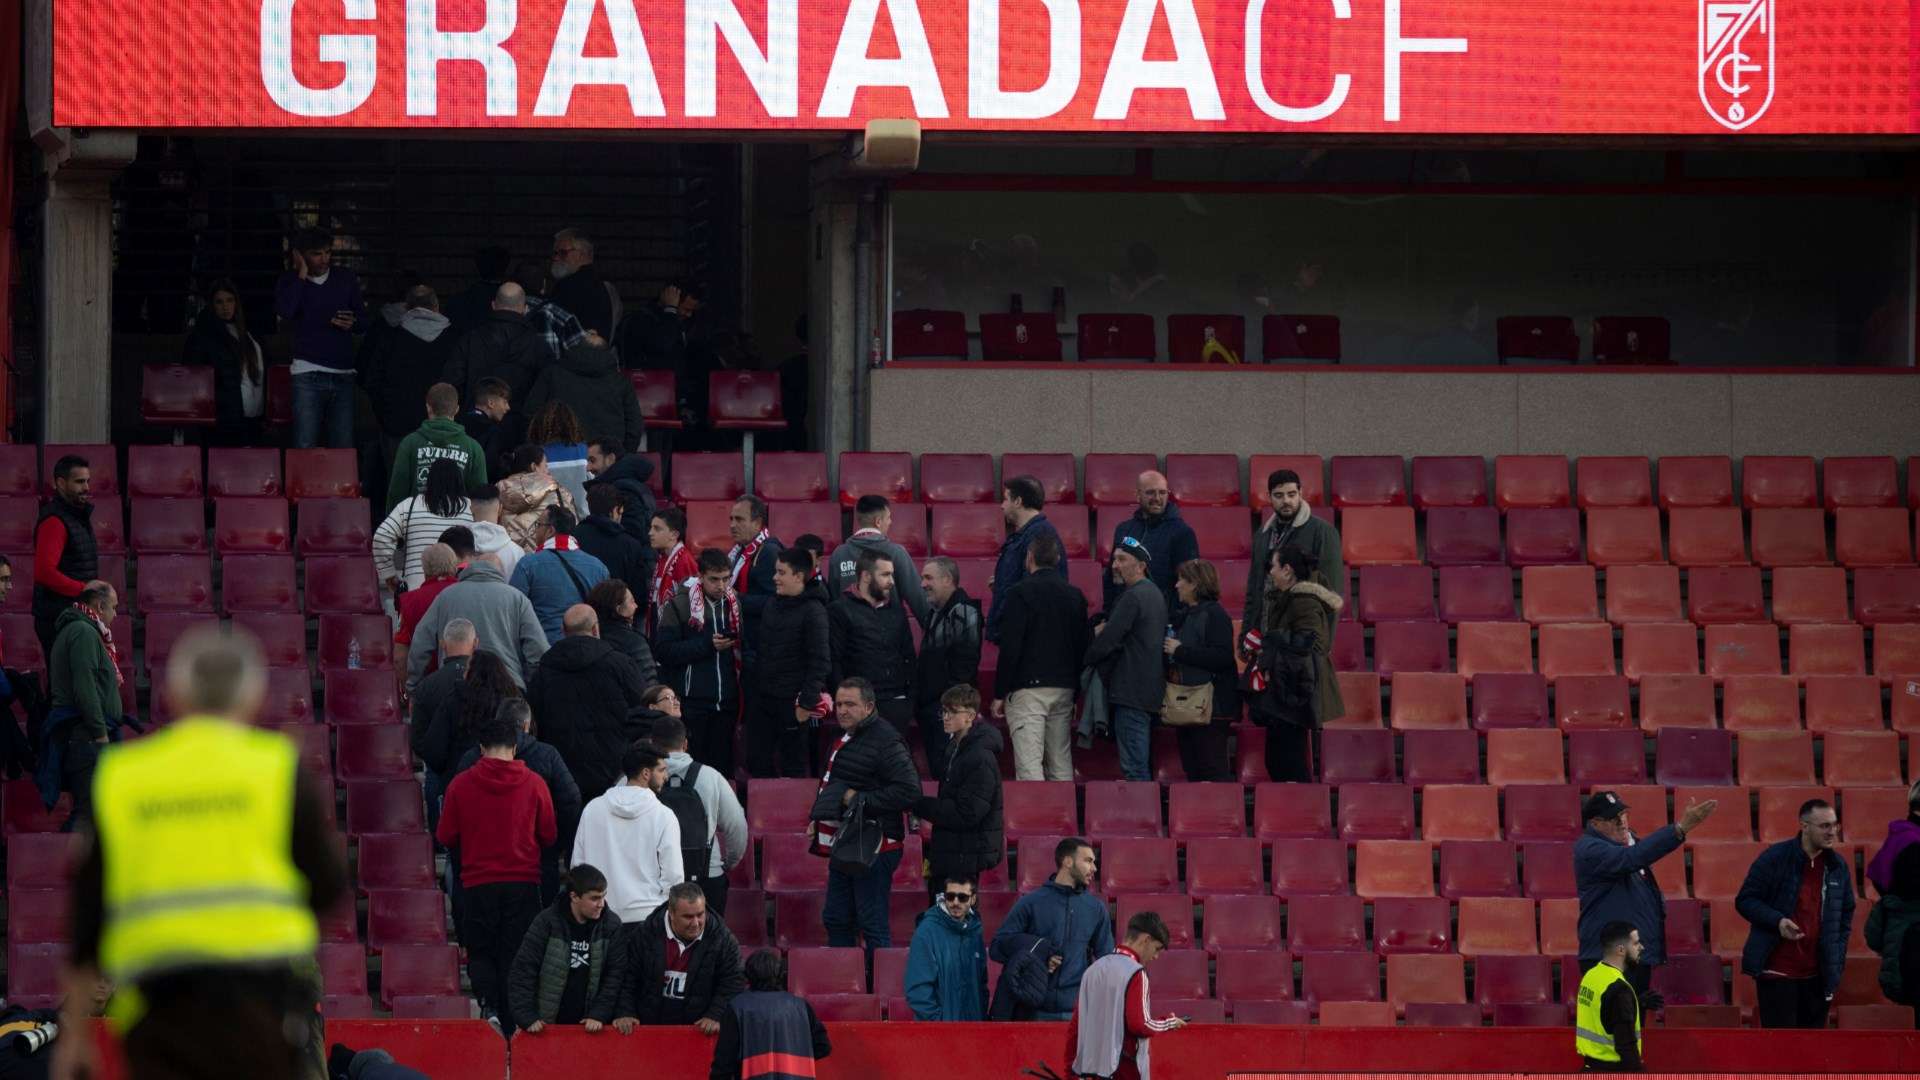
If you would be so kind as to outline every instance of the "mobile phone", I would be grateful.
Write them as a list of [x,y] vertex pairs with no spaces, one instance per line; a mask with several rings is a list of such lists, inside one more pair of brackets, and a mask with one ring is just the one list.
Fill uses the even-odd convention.
[[1177,1018],[1184,1023],[1191,1023],[1194,1018],[1190,1015],[1182,1015]]

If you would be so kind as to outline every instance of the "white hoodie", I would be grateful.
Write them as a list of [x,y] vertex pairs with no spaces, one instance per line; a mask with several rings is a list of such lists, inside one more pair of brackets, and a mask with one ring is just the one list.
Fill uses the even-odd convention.
[[476,553],[493,555],[499,560],[504,578],[511,581],[514,569],[525,551],[512,539],[503,526],[493,522],[473,522],[469,525],[474,536]]
[[589,863],[602,871],[608,881],[606,903],[624,924],[644,922],[667,898],[668,890],[684,880],[679,819],[647,788],[622,783],[589,802],[582,813],[572,852],[571,864]]

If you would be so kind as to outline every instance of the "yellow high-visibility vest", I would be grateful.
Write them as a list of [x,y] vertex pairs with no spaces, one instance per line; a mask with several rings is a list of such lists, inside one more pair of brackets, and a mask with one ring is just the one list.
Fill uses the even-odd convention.
[[[1613,984],[1626,982],[1624,975],[1616,968],[1601,962],[1588,970],[1581,980],[1578,992],[1575,1028],[1577,1050],[1583,1057],[1597,1061],[1617,1063],[1622,1060],[1613,1038],[1607,1031],[1601,1015],[1601,1001],[1604,994]],[[1641,1023],[1636,994],[1628,983],[1629,992],[1635,995],[1634,1034],[1637,1051],[1641,1045]]]
[[285,736],[216,719],[190,718],[149,737],[117,746],[103,753],[95,776],[93,801],[104,872],[104,926],[99,959],[104,974],[124,983],[176,968],[312,957],[318,942],[317,922],[309,907],[309,884],[292,863],[291,842],[297,750]]

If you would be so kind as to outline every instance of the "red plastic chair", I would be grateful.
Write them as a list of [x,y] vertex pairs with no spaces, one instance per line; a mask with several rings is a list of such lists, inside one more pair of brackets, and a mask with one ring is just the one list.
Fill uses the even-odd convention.
[[1344,560],[1349,567],[1396,563],[1420,563],[1415,533],[1414,512],[1409,506],[1359,507],[1341,512],[1340,523]]
[[206,555],[151,555],[142,559],[143,587],[141,594],[142,609],[148,613],[201,612],[211,613],[213,609],[213,592],[210,561]]
[[1733,784],[1733,735],[1729,731],[1695,728],[1662,728],[1656,735],[1656,776],[1660,784],[1668,786],[1724,786]]
[[1376,670],[1382,678],[1391,681],[1396,674],[1407,672],[1444,672],[1450,670],[1447,626],[1439,622],[1384,622],[1376,625],[1374,648]]
[[117,463],[117,450],[112,444],[65,444],[48,443],[41,448],[41,494],[45,499],[53,496],[53,471],[61,458],[71,455],[79,456],[87,461],[90,474],[90,491],[97,504],[107,501],[108,497],[123,494]]
[[1496,320],[1497,358],[1503,364],[1515,361],[1537,361],[1575,363],[1579,357],[1579,338],[1572,319],[1566,316],[1503,316]]
[[1439,891],[1442,897],[1453,899],[1471,896],[1484,897],[1516,897],[1521,895],[1517,865],[1517,848],[1513,843],[1497,840],[1445,841],[1439,845],[1440,864]]
[[1457,629],[1457,670],[1470,680],[1487,673],[1510,674],[1529,674],[1534,671],[1531,629],[1526,623],[1460,623]]
[[1884,786],[1904,787],[1907,779],[1901,764],[1898,733],[1884,731],[1834,731],[1823,736],[1823,779],[1827,785],[1839,788]]
[[1186,843],[1186,874],[1188,891],[1197,898],[1226,894],[1259,894],[1266,890],[1262,867],[1262,845],[1258,840],[1236,837],[1192,839]]
[[1323,732],[1321,751],[1321,778],[1328,785],[1371,784],[1394,784],[1397,780],[1394,762],[1394,732],[1384,729],[1332,729]]
[[1912,564],[1914,560],[1913,535],[1913,514],[1904,508],[1843,507],[1835,511],[1835,556],[1841,564],[1850,568]]
[[1180,840],[1210,837],[1243,837],[1247,835],[1244,792],[1238,784],[1210,783],[1176,783],[1169,785],[1168,835]]
[[[1325,953],[1306,956],[1302,961],[1302,997],[1311,1003],[1382,1002],[1380,965],[1377,957],[1370,953],[1358,954]],[[1387,1019],[1391,1022],[1391,1005]]]
[[[1195,507],[1183,509],[1183,517],[1194,531],[1201,557],[1214,561],[1222,576],[1227,578],[1226,563],[1240,563],[1239,578],[1223,581],[1223,589],[1244,589],[1246,570],[1244,562],[1251,554],[1252,538],[1246,511],[1238,507]],[[1223,590],[1223,599],[1230,611],[1239,609],[1227,599]],[[1111,538],[1111,530],[1106,530],[1106,537]]]
[[1052,312],[1029,313],[983,313],[979,317],[982,360],[995,362],[1060,362],[1063,358],[1062,344]]
[[1403,734],[1403,765],[1406,783],[1417,789],[1436,784],[1481,784],[1477,734],[1469,730],[1412,730]]
[[1650,675],[1694,675],[1700,673],[1698,630],[1692,623],[1649,623],[1630,623],[1622,628],[1622,673],[1635,683]]
[[319,665],[323,671],[342,671],[355,667],[353,649],[358,646],[357,666],[366,669],[392,668],[395,658],[390,621],[383,615],[355,614],[326,614],[319,617],[318,654]]
[[1425,788],[1422,809],[1422,838],[1431,841],[1499,839],[1499,791],[1490,785],[1473,784],[1469,785],[1438,785]]
[[1156,356],[1156,336],[1153,317],[1145,314],[1119,313],[1087,313],[1077,317],[1077,356],[1081,362],[1114,361],[1153,361]]
[[1704,628],[1706,673],[1720,679],[1735,675],[1776,675],[1781,673],[1779,631],[1772,623],[1751,625],[1743,624],[1714,625]]
[[1706,508],[1683,508],[1672,509],[1669,514],[1669,550],[1672,562],[1682,567],[1748,565],[1744,528],[1740,510],[1730,507]]
[[1642,316],[1596,316],[1593,321],[1593,360],[1600,364],[1664,365],[1671,364],[1669,322],[1666,318]]
[[328,671],[323,673],[323,697],[328,725],[336,726],[398,724],[402,720],[391,670],[368,669]]
[[1500,455],[1495,458],[1494,477],[1494,504],[1503,512],[1518,508],[1563,508],[1571,505],[1567,461],[1561,455]]
[[1599,603],[1596,572],[1589,566],[1528,566],[1522,572],[1522,608],[1525,619],[1536,626],[1545,623],[1591,623],[1599,619]]
[[134,551],[137,555],[202,554],[207,550],[207,535],[204,500],[196,498],[137,498],[132,501],[133,509],[129,540]]
[[425,829],[425,815],[419,784],[410,779],[402,781],[357,781],[346,784],[346,827],[349,834],[356,836],[369,833],[423,833]]
[[673,497],[676,502],[723,501],[730,503],[745,492],[743,456],[738,451],[701,453],[681,452],[672,456],[672,483]]
[[1818,509],[1781,508],[1752,510],[1752,559],[1763,567],[1800,566],[1827,566],[1834,562],[1828,551],[1824,514]]
[[1805,624],[1792,626],[1789,631],[1789,673],[1797,677],[1828,675],[1862,675],[1866,672],[1864,628],[1858,624],[1842,622],[1829,624]]
[[1606,612],[1609,621],[1618,626],[1636,623],[1672,623],[1682,621],[1685,617],[1682,609],[1680,572],[1677,567],[1665,565],[1617,566],[1608,568],[1606,579]]
[[1360,571],[1357,604],[1360,621],[1370,624],[1383,621],[1435,620],[1433,573],[1428,567],[1417,565],[1364,566]]
[[911,455],[904,453],[845,452],[840,455],[839,468],[840,502],[850,508],[864,495],[881,495],[893,502],[911,502],[913,498],[912,467]]
[[[1518,618],[1511,570],[1503,565],[1476,566],[1441,566],[1438,573],[1438,616],[1446,623],[1509,621]],[[1429,513],[1429,519],[1442,512],[1436,510]],[[1430,525],[1429,538],[1430,554],[1432,533]]]
[[128,492],[132,497],[185,498],[199,498],[202,494],[202,474],[200,448],[193,446],[140,446],[128,447]]
[[1165,835],[1161,826],[1159,785],[1151,782],[1097,781],[1084,784],[1086,825],[1086,834],[1096,838],[1117,837],[1157,837]]
[[1643,731],[1656,732],[1668,727],[1685,728],[1712,728],[1717,726],[1714,685],[1710,676],[1695,675],[1657,675],[1644,677],[1640,682],[1639,725]]
[[[1388,1000],[1397,1007],[1407,1008],[1410,1024],[1414,1005],[1439,1006],[1466,1004],[1464,958],[1455,953],[1444,954],[1394,954],[1386,958]],[[1469,1006],[1475,1010],[1474,1024],[1478,1024],[1479,1006]]]
[[372,559],[364,557],[330,556],[308,558],[305,563],[305,589],[306,609],[310,614],[343,613],[371,613],[380,611],[380,594]]
[[841,506],[836,502],[824,501],[820,502],[769,502],[769,528],[777,535],[783,537],[796,537],[810,533],[819,536],[830,552],[844,537]]
[[[1800,731],[1770,730],[1754,730],[1741,732],[1739,738],[1740,753],[1738,780],[1742,786],[1795,785],[1810,785],[1815,783],[1812,734]],[[1709,781],[1724,784],[1724,779]]]
[[21,497],[39,494],[41,489],[38,447],[32,444],[0,444],[0,497]]
[[926,309],[907,309],[894,312],[892,318],[892,344],[894,360],[966,360],[968,353],[964,315],[958,311]]
[[[928,504],[947,503],[999,503],[992,458],[986,454],[945,454],[927,453],[920,457],[921,487],[924,499]],[[776,497],[817,499],[825,495],[782,495]],[[762,456],[756,463],[756,484],[761,485],[758,475],[766,456]],[[824,459],[821,459],[821,486],[824,490]],[[821,455],[806,455],[812,459]]]
[[1184,895],[1174,892],[1133,892],[1115,896],[1116,926],[1116,940],[1122,938],[1128,921],[1134,915],[1144,910],[1160,913],[1169,930],[1170,949],[1183,950],[1192,948],[1195,941],[1191,901]]
[[1264,362],[1316,361],[1338,363],[1342,358],[1341,328],[1338,316],[1309,314],[1270,314],[1262,317],[1262,358]]
[[1345,896],[1298,897],[1288,903],[1288,933],[1287,950],[1297,955],[1307,953],[1372,951],[1366,930],[1364,902],[1359,897]]
[[1330,464],[1330,471],[1333,505],[1340,508],[1364,507],[1403,506],[1407,504],[1405,463],[1399,456],[1334,456]]
[[308,498],[297,506],[296,549],[301,556],[363,554],[369,553],[371,537],[370,508],[367,500],[359,498]]
[[1639,456],[1583,456],[1575,463],[1575,488],[1578,506],[1583,509],[1651,506],[1653,494],[1647,457]]
[[1646,761],[1644,735],[1638,729],[1573,731],[1569,733],[1570,779],[1574,785],[1585,788],[1622,784],[1641,784],[1646,780]]
[[363,894],[386,889],[429,889],[437,887],[431,840],[424,832],[386,834],[372,833],[359,837],[358,859],[359,889]]
[[1249,457],[1249,485],[1250,501],[1259,508],[1262,521],[1271,514],[1267,482],[1274,472],[1285,470],[1294,472],[1299,478],[1302,497],[1309,505],[1318,507],[1325,506],[1325,479],[1322,458],[1318,455],[1284,455],[1254,454]]
[[[215,499],[214,547],[223,556],[246,553],[286,553],[290,551],[291,530],[289,522],[287,501],[279,498],[220,497]],[[318,505],[310,501],[307,507]]]
[[338,778],[343,782],[358,780],[411,780],[414,774],[413,761],[409,747],[410,731],[406,725],[393,724],[377,726],[343,726],[338,733],[338,753],[335,761]]
[[1294,997],[1292,957],[1286,954],[1260,950],[1222,949],[1217,952],[1216,988],[1217,996],[1235,1006],[1242,1001],[1288,1001]]
[[1402,671],[1393,682],[1392,693],[1391,727],[1397,731],[1463,729],[1467,726],[1466,681],[1462,676],[1449,672]]
[[222,560],[223,574],[221,609],[225,614],[247,611],[266,612],[299,612],[300,594],[296,587],[294,559],[289,555],[228,555]]
[[1534,955],[1540,952],[1536,924],[1537,905],[1533,899],[1514,897],[1468,897],[1459,900],[1459,925],[1458,952],[1470,958],[1494,955]]
[[1540,729],[1498,729],[1488,732],[1486,738],[1487,753],[1486,764],[1489,783],[1503,787],[1513,784],[1558,784],[1564,782],[1562,759],[1563,735],[1556,728]]
[[1156,893],[1177,892],[1181,889],[1177,863],[1178,845],[1174,840],[1149,837],[1106,836],[1100,839],[1100,869],[1104,890],[1112,895],[1146,892]]
[[368,904],[368,945],[371,950],[383,953],[388,947],[404,945],[440,945],[446,942],[445,898],[439,889],[381,890],[370,894]]
[[788,961],[790,988],[794,993],[810,997],[819,994],[867,994],[866,952],[857,948],[829,948],[801,947],[789,950]]
[[1784,567],[1773,571],[1773,620],[1783,625],[1794,626],[1802,624],[1845,623],[1849,619],[1847,601],[1847,571],[1834,567]]
[[10,943],[7,950],[8,1000],[12,1004],[31,1009],[54,1008],[65,995],[64,973],[71,947],[65,943]]
[[1172,363],[1250,363],[1245,342],[1245,321],[1242,316],[1227,314],[1170,314],[1167,319],[1168,335],[1168,356]]
[[281,453],[278,449],[258,448],[210,448],[207,453],[207,495],[216,499],[224,497],[283,497],[281,469]]
[[[1328,787],[1323,784],[1284,784],[1265,782],[1254,785],[1254,836],[1266,841],[1330,838],[1333,834]],[[1276,861],[1287,845],[1278,843],[1275,848]]]
[[381,998],[383,1003],[397,1012],[403,999],[418,1002],[434,998],[459,999],[463,1004],[467,1002],[460,994],[459,949],[453,945],[429,943],[392,945],[383,950],[381,956]]
[[944,504],[931,507],[930,547],[935,555],[982,558],[996,557],[1006,534],[1006,526],[1000,507],[989,504]]
[[1662,457],[1659,462],[1659,504],[1664,509],[1687,507],[1731,507],[1735,505],[1731,461],[1724,455]]
[[[808,837],[801,833],[764,835],[761,839],[761,869],[765,891],[777,895],[787,893],[805,893],[815,897],[822,897],[826,886],[827,868],[823,859],[810,853]],[[776,929],[784,935],[788,930],[776,912]]]
[[[28,497],[0,497],[0,550],[12,553],[29,553],[33,550],[39,504],[37,499]],[[12,594],[32,594],[30,584],[22,579],[22,587],[14,589]],[[27,577],[31,574],[29,557]]]
[[[217,619],[210,614],[188,613],[168,613],[150,616],[146,621],[144,639],[147,666],[150,673],[163,673],[173,644],[188,631],[200,626],[217,624]],[[9,642],[18,641],[17,637],[10,637]]]
[[1526,1004],[1553,1005],[1552,984],[1552,959],[1546,956],[1508,955],[1488,955],[1475,959],[1475,997],[1478,1005],[1489,1010],[1498,1005]]
[[1507,549],[1509,564],[1516,566],[1585,562],[1581,541],[1580,512],[1571,508],[1533,508],[1519,507],[1507,514]]
[[1341,785],[1337,791],[1337,833],[1343,840],[1380,839],[1409,839],[1414,833],[1413,789],[1406,785],[1390,783],[1352,783]]
[[1586,560],[1596,566],[1611,567],[1664,563],[1659,510],[1650,506],[1631,507],[1598,507],[1587,511]]
[[284,454],[288,497],[297,500],[312,498],[352,498],[360,496],[357,453],[349,449],[290,449]]
[[[1200,507],[1236,507],[1241,505],[1241,489],[1238,458],[1230,454],[1168,454],[1166,472],[1173,497],[1184,509]],[[926,472],[926,456],[922,457],[923,480]]]
[[1087,501],[1090,506],[1136,507],[1138,503],[1138,479],[1141,473],[1158,468],[1158,459],[1152,454],[1087,454],[1084,459]]
[[1254,949],[1275,950],[1282,947],[1280,902],[1276,897],[1257,895],[1218,895],[1205,898],[1203,909],[1205,931],[1204,946],[1209,952],[1216,953],[1231,949]]
[[1574,841],[1584,828],[1579,816],[1580,790],[1574,786],[1551,784],[1521,784],[1505,788],[1503,794],[1506,815],[1505,832],[1508,840],[1524,844],[1539,841]]
[[1778,456],[1748,455],[1742,459],[1742,505],[1751,510],[1766,508],[1819,508],[1815,462],[1811,456]]
[[825,455],[817,452],[762,452],[754,457],[755,476],[754,485],[756,494],[767,501],[823,501],[831,498]]
[[1920,569],[1909,567],[1863,568],[1853,572],[1855,601],[1854,615],[1856,620],[1865,625],[1876,627],[1876,643],[1882,628],[1889,624],[1920,623]]
[[1556,724],[1564,731],[1634,729],[1629,680],[1622,676],[1604,675],[1566,675],[1557,680],[1554,685]]
[[1689,618],[1698,625],[1718,623],[1757,623],[1765,620],[1761,572],[1758,567],[1736,566],[1732,567],[1698,567],[1688,571],[1688,596]]
[[[1532,842],[1521,845],[1525,895],[1535,899],[1570,899],[1578,896],[1572,858],[1572,842],[1549,842]],[[1659,813],[1654,816],[1664,819],[1664,791],[1661,791]]]
[[1349,893],[1348,847],[1343,841],[1328,839],[1302,839],[1275,845],[1273,849],[1273,893],[1279,897]]
[[646,428],[652,430],[676,431],[685,427],[679,410],[676,377],[672,371],[662,370],[633,369],[625,373],[637,398]]
[[282,609],[241,610],[233,612],[233,623],[236,629],[243,629],[253,636],[260,646],[269,667],[306,666],[306,635],[304,618],[299,612]]
[[1891,508],[1901,506],[1895,458],[1888,456],[1861,456],[1857,457],[1828,457],[1823,462],[1825,505],[1830,512],[1843,507],[1868,508]]
[[215,404],[215,374],[212,365],[148,364],[143,366],[140,402],[142,421],[147,426],[175,428],[210,428],[216,423]]
[[752,370],[713,371],[709,376],[708,423],[715,430],[784,430],[787,425],[782,409],[779,375],[776,371]]
[[1472,456],[1415,456],[1412,460],[1412,481],[1410,497],[1413,506],[1423,511],[1441,507],[1485,507],[1489,499],[1486,466],[1483,457]]

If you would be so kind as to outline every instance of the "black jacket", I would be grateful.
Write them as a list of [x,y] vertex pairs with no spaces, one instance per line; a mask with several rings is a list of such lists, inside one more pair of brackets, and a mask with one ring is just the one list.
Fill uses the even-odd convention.
[[[580,789],[566,763],[552,746],[535,738],[531,733],[521,732],[516,747],[516,758],[526,763],[528,769],[547,783],[555,814],[558,836],[555,847],[564,852],[571,852],[571,839],[577,827],[583,804]],[[475,745],[466,749],[446,779],[449,786],[453,778],[476,764],[480,756],[480,748]]]
[[854,675],[870,680],[879,698],[903,698],[911,692],[915,663],[915,651],[905,606],[896,595],[880,608],[850,590],[838,597],[828,609],[833,686]]
[[443,327],[430,341],[415,332],[416,324],[403,320],[400,326],[383,326],[379,335],[368,337],[358,369],[358,377],[373,404],[375,415],[382,431],[390,437],[401,438],[418,428],[422,418],[426,391],[440,381],[457,336]]
[[624,318],[617,330],[615,341],[623,366],[629,369],[665,370],[675,372],[679,396],[686,398],[690,389],[687,383],[689,350],[686,330],[687,322],[676,310],[656,302],[648,305]]
[[825,604],[815,591],[792,597],[775,595],[764,610],[760,630],[761,643],[752,672],[757,692],[764,697],[802,703],[810,709],[826,687],[832,664],[828,616]]
[[448,782],[462,752],[471,745],[471,733],[463,730],[463,716],[470,694],[470,685],[463,678],[452,683],[440,697],[423,732],[417,732],[413,737],[416,754],[425,765]]
[[643,687],[649,687],[660,681],[657,662],[646,636],[629,622],[610,622],[601,624],[600,633],[601,639],[622,655],[633,661],[638,666]]
[[[661,680],[672,687],[683,702],[714,710],[739,702],[739,678],[734,653],[716,654],[711,641],[716,632],[738,637],[739,627],[725,626],[725,602],[710,602],[699,587],[678,592],[661,616],[655,634],[655,648],[664,672]],[[699,602],[708,605],[708,617],[698,631],[693,627],[690,614],[697,595]]]
[[1000,863],[1005,855],[1002,784],[998,756],[1005,742],[997,728],[978,721],[952,749],[936,796],[923,796],[913,805],[916,815],[933,824],[932,836],[925,850],[930,882],[939,885],[941,874],[976,874]]
[[[92,521],[94,509],[92,502],[76,507],[57,495],[40,509],[35,522],[36,539],[40,524],[50,517],[58,517],[65,528],[66,539],[58,560],[57,568],[62,575],[84,584],[98,577],[98,549]],[[76,597],[65,596],[35,582],[32,597],[32,613],[37,620],[54,620],[75,602]],[[22,566],[31,578],[32,560]]]
[[775,595],[773,576],[779,553],[786,547],[779,539],[770,534],[756,554],[748,573],[747,590],[739,595],[744,627],[742,640],[744,661],[749,664],[755,662],[758,630],[762,614]]
[[624,989],[618,1015],[637,1018],[644,1025],[686,1026],[704,1018],[719,1021],[734,997],[745,990],[742,959],[738,943],[723,920],[710,914],[702,937],[691,947],[682,997],[665,997],[665,963],[668,905],[664,904],[640,924],[623,928],[620,946],[625,958]]
[[1231,619],[1219,601],[1205,601],[1175,614],[1174,623],[1180,646],[1173,655],[1175,679],[1183,685],[1196,686],[1210,681],[1213,687],[1213,716],[1238,716],[1240,709],[1237,668]]
[[[249,333],[237,336],[229,330],[231,324],[221,321],[209,308],[196,319],[186,339],[183,351],[183,363],[190,365],[209,365],[214,368],[216,421],[222,430],[232,431],[235,425],[258,424],[263,417],[247,418],[244,413],[241,389],[243,368],[252,357],[259,341]],[[265,355],[263,350],[259,355],[263,388],[265,376]]]
[[1113,705],[1145,710],[1156,715],[1164,703],[1165,673],[1163,640],[1168,622],[1164,596],[1148,577],[1120,591],[1107,616],[1107,622],[1086,652],[1085,665],[1100,671],[1108,698]]
[[972,685],[977,681],[981,657],[983,622],[979,604],[958,588],[947,604],[931,612],[922,640],[915,680],[916,707],[922,712],[937,705],[942,694],[953,685]]
[[506,475],[503,460],[506,454],[526,441],[527,424],[525,411],[511,409],[499,422],[469,406],[458,415],[457,420],[464,430],[482,449],[486,459],[489,481],[496,483]]
[[652,549],[610,518],[597,515],[590,515],[578,522],[573,534],[581,549],[597,558],[606,566],[609,577],[623,581],[638,598],[643,598],[651,580],[654,559]]
[[[1118,523],[1113,531],[1113,546],[1118,548],[1123,537],[1136,538],[1149,552],[1151,557],[1147,577],[1160,588],[1169,612],[1178,606],[1175,584],[1177,569],[1182,563],[1200,557],[1195,532],[1184,520],[1178,505],[1170,501],[1162,515],[1151,519],[1140,509]],[[1103,610],[1111,610],[1122,587],[1110,573],[1103,576]]]
[[903,840],[905,833],[904,815],[921,796],[920,781],[910,752],[898,731],[876,711],[853,731],[851,739],[839,747],[831,762],[830,778],[817,795],[810,818],[816,821],[840,821],[844,807],[843,796],[848,789],[866,796],[866,819],[879,823],[886,838]]
[[429,733],[438,710],[465,681],[469,657],[461,656],[444,659],[440,667],[420,682],[414,689],[410,711],[411,735],[411,748],[415,758],[425,762],[430,754]]
[[[612,483],[623,497],[624,514],[621,523],[623,530],[647,548],[650,572],[653,564],[648,532],[657,504],[649,481],[656,468],[651,460],[637,453],[627,453],[618,458],[613,465],[589,483]],[[629,584],[643,591],[648,578]]]
[[528,683],[526,697],[533,711],[535,728],[541,739],[555,747],[579,784],[584,801],[598,797],[620,779],[619,758],[628,745],[645,733],[637,716],[644,685],[637,665],[596,636],[565,637],[545,654]]
[[612,300],[606,285],[593,264],[587,264],[554,283],[548,299],[576,317],[584,329],[595,331],[610,343],[614,334],[614,320]]
[[512,401],[517,404],[524,401],[540,371],[547,364],[548,354],[544,338],[522,313],[491,309],[486,320],[457,339],[448,358],[443,379],[459,389],[463,402],[470,405],[474,402],[477,383],[488,377],[500,378],[510,387]]
[[1043,569],[1026,577],[1006,593],[1000,624],[1000,657],[992,696],[1002,700],[1016,690],[1038,688],[1079,688],[1082,662],[1090,642],[1087,599],[1081,590],[1054,569]]
[[558,401],[567,405],[576,415],[589,438],[609,438],[629,453],[638,450],[643,434],[643,420],[636,393],[619,366],[612,348],[581,343],[568,348],[558,362],[541,370],[522,408],[530,415],[535,415],[549,402]]

